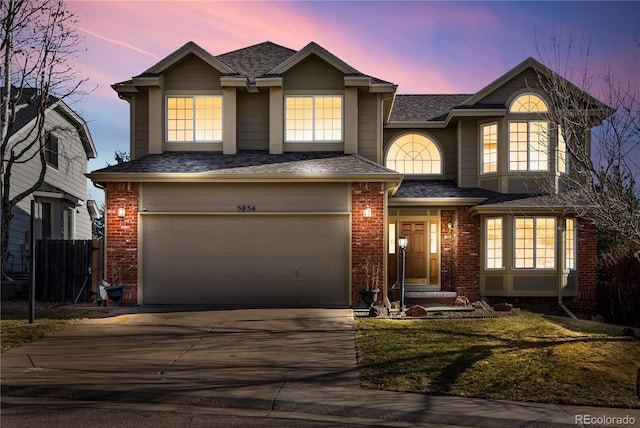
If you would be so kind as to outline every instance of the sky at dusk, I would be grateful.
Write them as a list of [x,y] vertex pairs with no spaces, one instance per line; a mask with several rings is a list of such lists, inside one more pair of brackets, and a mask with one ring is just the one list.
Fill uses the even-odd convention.
[[[596,80],[604,68],[610,66],[619,80],[640,86],[640,48],[634,44],[634,37],[640,40],[640,2],[524,2],[324,1],[228,2],[206,1],[68,1],[68,7],[77,14],[85,52],[77,61],[82,75],[89,79],[84,89],[92,91],[72,106],[88,123],[99,157],[89,163],[89,171],[114,163],[114,150],[129,151],[129,104],[118,97],[110,86],[139,74],[189,41],[193,41],[215,56],[269,40],[297,51],[313,40],[361,72],[399,85],[398,93],[475,93],[531,55],[571,79],[563,64],[550,63],[543,55],[551,52],[552,37],[559,38],[564,53],[572,40],[571,68],[580,75],[585,51],[589,47],[589,70]],[[90,192],[90,198],[103,202],[102,192],[94,188]],[[598,87],[590,91],[598,97]]]

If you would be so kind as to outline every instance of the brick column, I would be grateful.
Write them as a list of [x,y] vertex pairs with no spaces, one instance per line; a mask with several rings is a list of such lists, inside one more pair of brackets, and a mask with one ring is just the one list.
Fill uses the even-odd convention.
[[458,294],[466,297],[471,301],[480,300],[480,220],[479,216],[472,216],[469,212],[469,207],[461,207],[456,211],[453,234],[454,236],[454,244],[453,248],[454,260],[453,278],[454,282],[454,287]]
[[[125,286],[122,303],[137,303],[138,253],[138,183],[107,183],[105,190],[106,214],[106,257],[105,276],[107,281],[114,285],[120,277],[120,284]],[[117,215],[120,207],[125,208],[125,217],[121,218]]]
[[[363,302],[358,289],[365,288],[366,280],[366,274],[364,266],[367,262],[380,266],[379,275],[379,291],[377,303],[382,303],[385,293],[385,283],[386,273],[384,268],[386,253],[384,232],[385,228],[385,192],[383,183],[352,183],[351,217],[352,225],[352,263],[351,267],[352,277],[352,303]],[[371,208],[372,214],[371,218],[365,218],[363,213],[367,205]]]

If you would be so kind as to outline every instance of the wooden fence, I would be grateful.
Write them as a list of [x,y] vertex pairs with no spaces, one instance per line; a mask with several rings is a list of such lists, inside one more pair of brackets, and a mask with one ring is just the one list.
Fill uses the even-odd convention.
[[101,261],[99,242],[90,240],[37,240],[36,245],[36,270],[36,300],[55,302],[90,302],[95,299],[96,284],[100,276],[100,270],[97,261]]

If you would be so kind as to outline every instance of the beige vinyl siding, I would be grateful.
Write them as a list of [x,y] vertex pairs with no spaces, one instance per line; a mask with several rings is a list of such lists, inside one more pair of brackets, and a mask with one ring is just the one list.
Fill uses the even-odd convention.
[[459,174],[460,178],[459,187],[477,187],[477,177],[479,164],[478,141],[478,124],[476,120],[467,120],[460,123],[460,155]]
[[149,96],[147,88],[139,88],[140,92],[134,95],[132,106],[134,118],[134,126],[132,130],[133,134],[134,142],[133,146],[135,151],[130,158],[134,159],[139,158],[148,154],[149,152]]
[[204,91],[217,90],[223,89],[220,82],[220,73],[212,67],[201,60],[194,55],[189,55],[173,66],[163,74],[164,78],[164,90],[171,90]]
[[369,94],[359,90],[358,113],[358,153],[363,156],[375,162],[378,162],[378,150],[377,146],[379,129],[377,123],[379,102],[377,94]]
[[513,98],[514,93],[527,88],[535,88],[539,87],[539,79],[535,71],[529,68],[522,73],[507,82],[481,100],[482,103],[494,103],[498,104],[505,103],[505,104]]
[[249,184],[227,183],[212,184],[206,183],[143,183],[142,188],[142,207],[148,212],[237,212],[238,205],[244,205],[255,206],[255,212],[348,212],[348,186],[344,183],[269,183]]
[[294,90],[313,91],[320,90],[344,90],[344,74],[314,55],[310,55],[309,57],[298,64],[284,75],[283,82],[283,88],[285,91]]
[[256,94],[238,91],[237,97],[238,105],[237,111],[238,115],[237,121],[238,127],[237,138],[238,150],[268,150],[269,146],[269,92],[263,92]]

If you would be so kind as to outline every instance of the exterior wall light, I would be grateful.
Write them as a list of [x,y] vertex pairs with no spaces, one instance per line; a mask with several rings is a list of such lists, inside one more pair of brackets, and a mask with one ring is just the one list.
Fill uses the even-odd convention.
[[368,205],[367,204],[364,210],[363,209],[363,214],[364,218],[368,219],[372,217],[372,210],[370,206]]
[[399,248],[403,250],[406,249],[408,242],[408,241],[407,237],[399,237],[398,240],[398,244]]
[[117,211],[117,214],[120,219],[124,219],[125,215],[126,215],[126,211],[124,207],[119,207]]

